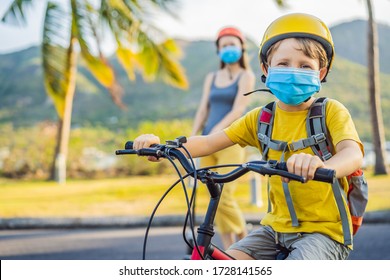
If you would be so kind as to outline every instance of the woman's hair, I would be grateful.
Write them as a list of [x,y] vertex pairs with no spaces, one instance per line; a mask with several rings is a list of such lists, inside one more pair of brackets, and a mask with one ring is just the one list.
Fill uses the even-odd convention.
[[[307,56],[313,59],[318,59],[319,61],[320,69],[324,67],[327,67],[328,63],[328,58],[325,50],[321,43],[313,39],[307,38],[297,38],[299,37],[293,39],[296,39],[300,47],[300,50]],[[271,59],[273,54],[278,48],[283,40],[280,40],[271,46],[267,52],[266,58],[267,60],[264,67],[268,67],[269,62]]]

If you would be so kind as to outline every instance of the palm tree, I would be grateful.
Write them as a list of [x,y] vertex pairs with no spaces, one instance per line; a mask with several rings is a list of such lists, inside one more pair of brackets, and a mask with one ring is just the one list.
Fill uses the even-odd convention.
[[372,140],[375,154],[375,158],[374,175],[387,174],[388,172],[386,168],[386,154],[384,129],[381,106],[380,84],[379,77],[379,57],[377,28],[373,13],[373,8],[371,0],[366,0],[368,15],[368,53],[367,51],[368,59],[368,71],[369,89],[370,107],[372,126],[373,139]]
[[[51,175],[51,179],[61,182],[65,182],[66,174],[66,162],[71,122],[72,108],[76,87],[77,63],[80,57],[87,68],[97,80],[101,84],[108,90],[114,103],[124,110],[125,106],[121,100],[123,91],[116,79],[113,67],[109,63],[102,49],[102,31],[110,31],[116,43],[116,56],[131,80],[135,80],[135,70],[139,70],[146,81],[152,81],[158,78],[173,86],[184,88],[188,86],[184,71],[177,61],[179,50],[174,41],[163,36],[163,32],[151,24],[146,23],[148,9],[161,10],[171,13],[169,4],[174,0],[102,0],[98,1],[86,0],[69,0],[68,5],[50,0],[47,3],[43,30],[42,51],[42,58],[45,88],[47,93],[52,99],[59,118],[57,142]],[[38,0],[14,0],[2,18],[2,22],[9,22],[26,23],[25,10]]]

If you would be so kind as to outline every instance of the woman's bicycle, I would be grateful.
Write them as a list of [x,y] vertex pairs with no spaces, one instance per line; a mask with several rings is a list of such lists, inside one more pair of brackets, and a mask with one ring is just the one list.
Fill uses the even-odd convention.
[[[215,216],[220,198],[222,193],[224,183],[230,182],[237,179],[250,171],[265,175],[271,176],[275,175],[280,176],[305,183],[305,178],[288,172],[285,162],[279,162],[271,160],[265,161],[251,161],[241,164],[234,164],[214,166],[196,169],[194,162],[190,154],[183,144],[187,142],[185,137],[179,137],[172,141],[168,141],[164,144],[153,145],[150,147],[137,150],[133,150],[133,142],[129,141],[125,144],[125,149],[115,151],[117,155],[122,155],[135,154],[139,156],[153,156],[157,158],[166,158],[171,162],[180,178],[168,189],[157,204],[150,218],[145,235],[143,249],[143,259],[145,259],[146,246],[149,230],[156,212],[159,206],[168,193],[177,185],[181,183],[183,187],[187,205],[187,212],[184,223],[183,232],[183,238],[187,245],[192,248],[191,260],[198,260],[210,259],[219,260],[232,260],[234,258],[212,243],[212,239],[215,233],[213,225]],[[198,180],[205,184],[208,190],[210,197],[209,203],[203,221],[197,229],[197,234],[195,234],[194,217],[193,213],[196,189]],[[315,173],[314,180],[330,183],[333,183],[335,179],[335,170],[320,168]],[[191,196],[187,193],[185,179],[190,176],[196,179]],[[225,174],[219,174],[211,169],[222,167],[235,167],[235,169]],[[190,227],[193,242],[189,242],[186,232],[188,226]],[[185,170],[186,174],[181,174],[179,167],[175,164],[176,159]]]

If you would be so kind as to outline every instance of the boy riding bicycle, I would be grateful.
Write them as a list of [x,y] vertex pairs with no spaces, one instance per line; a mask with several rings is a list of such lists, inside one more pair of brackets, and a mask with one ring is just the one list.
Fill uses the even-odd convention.
[[[345,192],[349,186],[345,177],[361,167],[363,156],[363,147],[349,113],[343,105],[335,100],[329,99],[326,105],[326,126],[331,138],[331,148],[334,152],[332,157],[324,161],[314,153],[310,147],[295,151],[289,148],[289,144],[282,150],[273,149],[270,145],[267,155],[268,159],[287,161],[288,171],[307,178],[306,184],[273,177],[269,178],[269,211],[262,220],[260,228],[253,231],[246,237],[230,247],[227,253],[237,259],[275,259],[282,250],[287,259],[346,259],[353,245],[346,242],[340,215],[330,184],[312,181],[316,168],[334,169]],[[318,18],[305,14],[290,14],[277,19],[269,26],[264,35],[259,52],[262,71],[266,77],[266,85],[278,100],[274,114],[272,135],[269,141],[276,143],[283,141],[288,143],[307,138],[306,117],[309,109],[315,100],[313,96],[320,88],[331,67],[334,56],[334,47],[329,28]],[[260,111],[257,107],[222,131],[205,136],[191,136],[185,146],[194,157],[206,156],[236,144],[244,147],[248,145],[256,147],[263,153],[258,134],[258,126]],[[139,149],[161,142],[157,135],[147,134],[135,138],[134,149]],[[348,213],[348,223],[351,224],[351,218]],[[148,160],[156,161],[155,157]]]

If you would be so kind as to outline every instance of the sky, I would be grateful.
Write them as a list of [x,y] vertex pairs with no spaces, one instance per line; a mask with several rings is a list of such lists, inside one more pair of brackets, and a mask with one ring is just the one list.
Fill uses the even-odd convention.
[[[320,18],[330,26],[356,19],[367,19],[366,0],[287,0],[288,8],[280,9],[273,0],[177,0],[177,6],[174,10],[177,15],[177,19],[167,15],[153,14],[153,21],[169,36],[182,39],[195,40],[203,39],[210,40],[214,39],[219,29],[225,26],[235,26],[243,31],[245,35],[255,42],[259,43],[266,28],[273,20],[284,14],[297,12],[309,13]],[[0,23],[0,53],[7,53],[23,49],[40,43],[43,18],[46,0],[34,0],[35,6],[28,11],[28,25],[24,27],[17,27]],[[374,8],[374,15],[378,22],[390,25],[390,0],[372,0]],[[13,0],[0,0],[0,14],[1,16]],[[70,0],[54,0],[60,2],[67,2]]]

